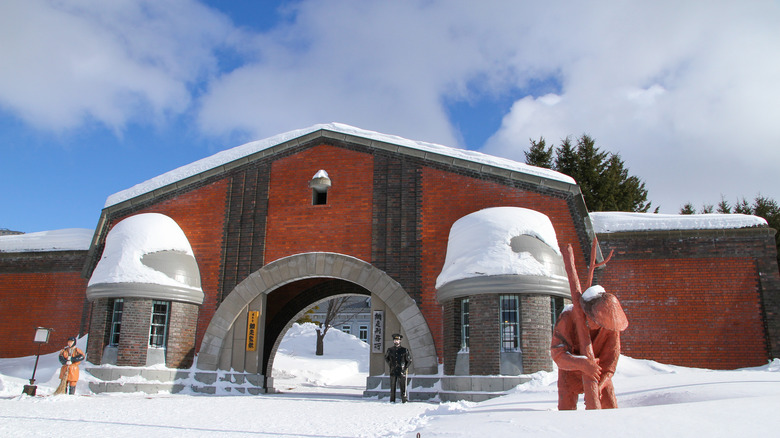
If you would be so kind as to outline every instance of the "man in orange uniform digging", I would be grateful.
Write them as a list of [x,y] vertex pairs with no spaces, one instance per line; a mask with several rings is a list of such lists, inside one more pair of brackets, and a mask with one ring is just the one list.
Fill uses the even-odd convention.
[[66,380],[68,385],[67,392],[71,395],[75,395],[76,386],[79,376],[79,363],[85,359],[83,351],[76,347],[76,338],[71,336],[68,340],[68,345],[60,352],[59,359],[62,365],[60,376],[60,380]]
[[555,326],[551,344],[551,355],[559,369],[558,382],[559,410],[576,410],[578,395],[583,393],[583,376],[594,381],[598,381],[598,390],[602,409],[618,408],[611,376],[615,373],[620,351],[620,332],[627,328],[628,321],[617,298],[612,294],[605,292],[602,286],[593,286],[582,294],[581,305],[585,313],[595,358],[590,360],[580,352],[575,321],[570,307],[565,308]]

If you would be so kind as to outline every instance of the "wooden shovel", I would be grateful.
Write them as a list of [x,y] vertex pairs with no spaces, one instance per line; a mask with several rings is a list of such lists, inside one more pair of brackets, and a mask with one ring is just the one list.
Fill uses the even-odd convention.
[[[568,276],[570,286],[573,309],[573,314],[577,332],[580,349],[580,354],[584,354],[589,360],[593,360],[595,357],[586,320],[585,315],[580,303],[580,299],[582,291],[575,265],[573,251],[570,243],[567,247],[562,249],[564,263]],[[598,381],[591,380],[583,376],[583,386],[586,409],[601,409],[598,384]],[[587,287],[592,286],[593,275],[595,268],[606,264],[612,256],[612,251],[609,255],[602,263],[595,264],[597,241],[594,237],[591,250],[591,264],[588,274],[588,282]]]

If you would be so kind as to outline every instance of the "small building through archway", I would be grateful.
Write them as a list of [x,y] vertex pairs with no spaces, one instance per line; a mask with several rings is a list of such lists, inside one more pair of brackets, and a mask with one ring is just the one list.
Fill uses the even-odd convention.
[[353,257],[331,253],[307,253],[284,258],[268,264],[239,284],[226,298],[215,314],[205,334],[197,366],[201,371],[197,376],[204,385],[197,390],[212,392],[218,379],[222,379],[221,387],[234,383],[245,389],[247,381],[254,386],[253,392],[273,391],[273,359],[285,332],[311,305],[322,300],[343,295],[371,295],[372,313],[380,316],[381,327],[372,327],[372,334],[381,335],[379,348],[371,347],[369,374],[374,377],[385,373],[384,349],[391,344],[387,333],[398,332],[404,334],[414,357],[413,374],[437,374],[438,363],[432,336],[425,320],[416,304],[396,281],[380,270],[367,263]]

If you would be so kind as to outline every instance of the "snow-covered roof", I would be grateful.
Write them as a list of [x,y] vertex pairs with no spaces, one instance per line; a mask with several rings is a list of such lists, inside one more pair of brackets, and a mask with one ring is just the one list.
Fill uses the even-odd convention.
[[317,131],[324,130],[404,147],[505,169],[573,185],[577,183],[570,177],[552,170],[531,166],[527,164],[474,151],[459,149],[427,142],[411,140],[396,136],[365,130],[340,123],[317,124],[307,128],[291,131],[261,140],[255,141],[223,151],[168,172],[109,196],[104,207],[109,207],[144,194],[254,154]]
[[512,246],[512,239],[519,236],[530,236],[541,241],[557,254],[560,254],[556,235],[550,219],[542,213],[528,209],[516,207],[496,207],[481,210],[462,217],[453,224],[450,231],[446,256],[443,268],[436,282],[436,289],[457,280],[481,276],[518,275],[549,277],[556,275],[544,264],[537,260],[528,252],[515,252]]
[[66,229],[28,233],[24,234],[0,236],[0,252],[14,253],[19,252],[73,251],[74,250],[85,250],[89,249],[94,230],[89,229],[74,228],[70,229]]
[[741,214],[705,214],[683,215],[619,212],[595,212],[590,214],[595,233],[612,233],[638,231],[690,230],[732,229],[767,226],[767,221],[760,217]]
[[103,254],[89,281],[88,287],[99,284],[128,283],[143,283],[201,290],[183,282],[149,266],[142,261],[144,256],[162,251],[178,252],[194,257],[190,243],[177,223],[167,216],[155,212],[132,216],[121,221],[112,228],[107,237]]

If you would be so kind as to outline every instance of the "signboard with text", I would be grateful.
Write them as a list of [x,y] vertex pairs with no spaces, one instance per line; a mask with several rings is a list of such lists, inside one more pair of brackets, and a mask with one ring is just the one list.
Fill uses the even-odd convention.
[[257,341],[258,327],[259,311],[250,311],[248,313],[246,351],[257,351]]
[[384,353],[384,310],[374,310],[372,320],[371,349],[371,353]]

